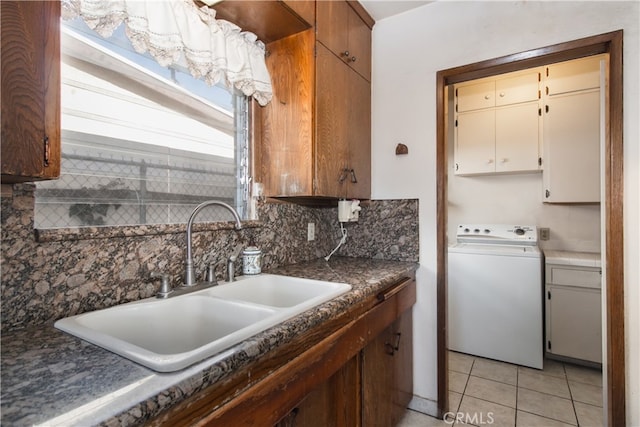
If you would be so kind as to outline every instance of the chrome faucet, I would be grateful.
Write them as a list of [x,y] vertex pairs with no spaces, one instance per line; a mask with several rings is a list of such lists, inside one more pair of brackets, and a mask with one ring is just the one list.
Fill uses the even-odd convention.
[[221,206],[230,211],[233,215],[236,223],[234,228],[238,230],[242,229],[241,220],[236,210],[226,203],[215,200],[210,200],[202,203],[197,206],[190,215],[187,225],[187,247],[185,267],[186,267],[185,278],[185,286],[192,286],[196,284],[192,253],[192,225],[197,214],[204,208],[208,206],[215,205]]

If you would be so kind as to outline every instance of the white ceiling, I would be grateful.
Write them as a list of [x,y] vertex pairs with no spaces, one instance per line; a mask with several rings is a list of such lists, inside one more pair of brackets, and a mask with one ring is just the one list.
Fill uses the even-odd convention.
[[428,0],[360,0],[360,2],[373,18],[377,21],[406,11],[423,5],[432,2]]

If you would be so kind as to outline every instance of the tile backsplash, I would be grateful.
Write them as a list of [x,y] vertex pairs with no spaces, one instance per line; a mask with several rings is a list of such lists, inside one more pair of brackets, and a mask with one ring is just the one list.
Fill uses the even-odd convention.
[[[2,191],[2,242],[1,315],[2,331],[50,322],[74,314],[103,308],[152,296],[159,285],[149,280],[152,271],[161,271],[170,275],[174,284],[181,283],[184,270],[186,236],[184,224],[122,227],[92,227],[80,230],[64,229],[34,230],[34,185],[17,183],[10,191]],[[234,231],[229,223],[194,224],[193,253],[198,277],[202,277],[206,264],[215,263],[218,278],[222,279],[227,257],[237,254],[252,243],[263,249],[263,270],[289,264],[299,263],[327,256],[341,238],[336,208],[314,208],[285,203],[264,202],[258,205],[258,221],[243,222],[244,230]],[[334,255],[418,262],[418,200],[383,200],[363,205],[359,222],[346,224],[348,235],[347,243]],[[307,225],[310,221],[316,225],[316,239],[307,242]],[[241,261],[235,267],[241,272]]]

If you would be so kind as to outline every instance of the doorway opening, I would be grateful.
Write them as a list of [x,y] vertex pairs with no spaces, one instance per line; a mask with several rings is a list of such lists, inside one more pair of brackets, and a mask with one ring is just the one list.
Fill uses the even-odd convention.
[[528,51],[437,72],[437,272],[437,306],[438,410],[441,417],[448,411],[447,312],[447,171],[448,165],[446,97],[446,86],[476,79],[604,53],[609,53],[609,72],[606,99],[603,171],[604,199],[601,203],[604,218],[601,233],[605,241],[602,262],[606,269],[606,275],[603,281],[603,297],[606,303],[603,319],[606,325],[604,344],[606,355],[603,370],[606,386],[604,408],[608,425],[625,425],[624,300],[623,253],[623,181],[622,42],[622,30]]

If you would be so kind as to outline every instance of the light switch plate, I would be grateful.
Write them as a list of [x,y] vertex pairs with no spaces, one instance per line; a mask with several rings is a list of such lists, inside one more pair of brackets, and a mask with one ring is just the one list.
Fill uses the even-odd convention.
[[308,241],[312,241],[315,240],[315,223],[308,223],[307,232],[307,239]]

